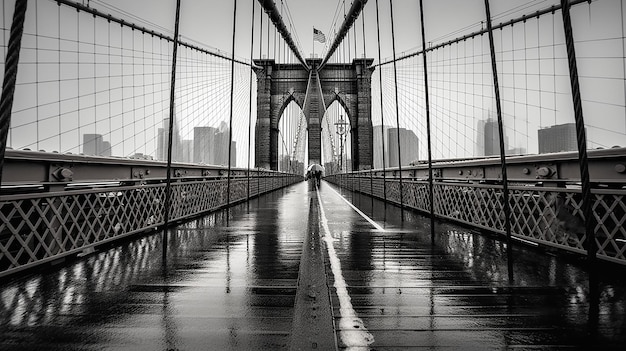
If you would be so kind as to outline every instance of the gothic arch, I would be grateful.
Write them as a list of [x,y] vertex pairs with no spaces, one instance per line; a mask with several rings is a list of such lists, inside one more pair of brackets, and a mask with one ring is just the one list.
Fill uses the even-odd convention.
[[300,110],[303,110],[304,102],[304,97],[302,94],[298,94],[294,92],[289,92],[284,95],[284,98],[282,104],[281,104],[277,114],[278,118],[276,120],[276,125],[273,127],[277,128],[280,122],[280,118],[282,118],[284,111],[288,106],[291,102],[295,102],[300,108]]
[[[255,162],[257,167],[278,170],[279,121],[287,105],[294,100],[300,106],[306,118],[308,130],[308,156],[311,163],[321,163],[321,122],[325,108],[337,100],[346,112],[352,131],[352,141],[353,169],[371,169],[372,161],[371,83],[371,76],[373,59],[356,59],[350,64],[326,64],[320,70],[321,59],[307,59],[307,65],[316,73],[312,73],[299,64],[277,64],[274,60],[263,59],[255,61],[257,80],[257,120],[255,132]],[[309,79],[313,85],[307,95]]]
[[[325,109],[328,110],[332,104],[336,101],[341,105],[346,112],[346,117],[350,122],[352,124],[352,114],[348,106],[345,101],[345,94],[333,92],[334,93],[328,94],[323,94],[325,95],[324,99]],[[342,95],[344,95],[343,99]]]

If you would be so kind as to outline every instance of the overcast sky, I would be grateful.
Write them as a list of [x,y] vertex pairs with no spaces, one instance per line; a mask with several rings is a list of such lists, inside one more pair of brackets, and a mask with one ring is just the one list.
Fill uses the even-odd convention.
[[[26,127],[11,130],[10,139],[15,146],[77,152],[83,133],[100,133],[116,147],[124,146],[118,154],[128,155],[130,150],[154,154],[156,129],[162,126],[162,116],[167,110],[165,105],[147,107],[162,110],[138,122],[133,120],[146,111],[139,109],[148,93],[162,87],[143,78],[156,72],[153,66],[142,64],[150,50],[167,57],[168,43],[158,43],[165,49],[155,49],[153,40],[67,9],[57,18],[58,6],[52,1],[30,1],[22,55],[23,62],[40,60],[38,65],[23,65],[19,70],[15,110],[21,111],[15,120]],[[529,152],[536,152],[537,129],[558,123],[574,122],[559,12],[494,33],[499,55],[505,124],[511,147],[523,147]],[[624,8],[618,0],[599,0],[572,8],[587,124],[592,147],[626,145],[626,116],[624,104]],[[473,153],[477,121],[493,115],[493,88],[479,79],[490,79],[489,59],[485,54],[485,37],[433,52],[432,94],[439,98],[439,113],[434,132],[441,143],[465,140],[454,150],[441,151],[440,157],[467,155]],[[177,109],[185,139],[190,139],[193,126],[217,125],[228,116],[229,62],[217,60],[196,79],[192,66],[180,75]],[[326,34],[327,43],[315,43],[315,52],[319,57],[330,43],[352,1],[322,0],[274,0],[301,47],[303,56],[310,57],[313,51],[313,26]],[[183,39],[230,55],[233,36],[233,1],[215,0],[182,0],[180,32]],[[444,42],[478,30],[484,26],[485,10],[483,0],[425,0],[426,41],[431,45]],[[171,35],[174,29],[175,0],[81,0],[85,4],[133,23]],[[250,57],[252,10],[255,6],[253,57],[267,56],[284,62],[284,44],[274,48],[274,29],[271,25],[268,50],[267,16],[263,16],[263,41],[259,40],[259,4],[257,0],[237,0],[235,55],[247,62]],[[423,96],[419,86],[412,83],[420,79],[421,57],[399,63],[401,126],[415,130],[420,139],[420,154],[425,150]],[[418,1],[394,0],[393,4],[396,56],[421,49]],[[354,57],[354,34],[357,38],[356,56],[363,56],[363,19],[366,56],[377,59],[376,0],[369,0],[354,29],[349,31],[349,59]],[[558,0],[495,0],[491,2],[493,22],[500,23],[557,4]],[[390,1],[379,0],[381,54],[383,62],[392,56]],[[235,113],[243,122],[247,121],[247,70],[239,67],[236,74]],[[393,73],[389,65],[384,71],[385,124],[394,125]],[[4,46],[7,41],[13,1],[3,1]],[[194,55],[183,50],[181,66],[199,64]],[[190,94],[185,90],[203,80],[218,82]],[[242,146],[247,139],[246,128],[238,126],[236,138]],[[161,61],[158,78],[168,80],[168,63]],[[373,108],[373,124],[380,124],[380,109]],[[143,89],[134,92],[141,98],[128,99],[133,86]],[[198,94],[210,95],[211,103],[206,111],[206,102]],[[474,57],[473,50],[482,46],[482,55]],[[373,99],[377,100],[378,88],[374,80]],[[160,91],[158,99],[167,99],[167,91]],[[116,48],[136,45],[120,53]],[[481,102],[467,100],[472,93]],[[93,72],[106,77],[88,78]],[[466,57],[459,61],[455,56],[462,52]],[[60,30],[64,40],[54,39]],[[128,60],[141,55],[131,66]],[[298,117],[297,108],[288,115]],[[199,101],[186,104],[190,97]],[[122,102],[107,102],[107,98]]]
[[[233,20],[233,1],[215,0],[181,0],[180,34],[186,37],[229,53],[231,52]],[[283,9],[283,17],[287,23],[290,14],[293,21],[294,31],[301,45],[304,57],[309,57],[313,51],[312,28],[315,27],[325,33],[330,43],[333,33],[342,24],[344,11],[349,11],[352,0],[274,0],[278,9]],[[453,39],[458,31],[469,32],[468,28],[477,29],[485,17],[484,2],[480,0],[444,0],[430,1],[426,0],[424,5],[427,42],[438,42],[443,36],[446,40]],[[91,0],[90,5],[106,12],[113,11],[102,4],[114,6],[160,26],[173,32],[175,7],[175,0]],[[394,3],[394,17],[396,48],[398,53],[416,48],[421,45],[419,25],[419,2],[415,0],[396,1]],[[237,0],[236,55],[242,57],[249,57],[251,22],[251,9],[253,2],[256,8],[256,28],[255,41],[258,41],[258,26],[259,4],[257,0]],[[557,4],[559,0],[500,0],[491,2],[492,16],[500,22]],[[390,2],[386,0],[378,0],[381,32],[381,49],[383,58],[391,56]],[[365,22],[366,50],[371,58],[376,56],[376,0],[368,0],[365,9]],[[362,18],[357,23],[358,53],[362,53]],[[319,54],[325,45],[316,42],[315,52]],[[264,34],[267,29],[267,19],[264,19]],[[340,18],[334,24],[335,14]],[[273,33],[269,44],[273,46]],[[259,44],[255,42],[255,54]]]

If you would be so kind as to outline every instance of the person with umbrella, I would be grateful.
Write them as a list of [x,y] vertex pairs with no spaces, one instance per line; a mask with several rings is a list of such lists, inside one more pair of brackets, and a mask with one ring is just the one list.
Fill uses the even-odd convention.
[[313,164],[308,167],[307,172],[307,179],[314,178],[315,180],[315,184],[319,185],[320,183],[324,168],[321,165],[317,164]]

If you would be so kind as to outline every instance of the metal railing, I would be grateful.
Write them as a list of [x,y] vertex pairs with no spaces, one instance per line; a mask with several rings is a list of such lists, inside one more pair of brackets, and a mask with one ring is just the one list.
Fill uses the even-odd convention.
[[[512,157],[508,159],[510,202],[512,212],[511,231],[514,238],[525,241],[586,255],[586,239],[580,181],[577,166],[577,153],[566,153]],[[498,158],[442,162],[433,163],[434,212],[437,218],[449,220],[504,235],[503,188],[499,173],[500,165]],[[589,167],[592,179],[592,206],[594,217],[598,258],[608,261],[626,265],[626,147],[617,149],[590,150]],[[429,213],[427,164],[403,168],[401,175],[398,169],[372,170],[332,175],[324,179],[346,189],[370,195],[407,208]],[[400,188],[400,176],[404,182]]]
[[[164,225],[164,214],[166,165],[162,162],[7,150],[5,161],[5,180],[0,197],[0,277],[68,256],[90,251],[95,247],[134,234],[154,231]],[[172,172],[170,221],[181,221],[243,201],[255,196],[281,188],[302,180],[301,176],[260,169],[232,169],[230,176],[230,203],[227,204],[228,172],[226,167],[185,164],[173,164]]]

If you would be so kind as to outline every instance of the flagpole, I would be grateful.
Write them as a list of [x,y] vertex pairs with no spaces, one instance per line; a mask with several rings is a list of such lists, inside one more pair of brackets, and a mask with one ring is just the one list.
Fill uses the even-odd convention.
[[312,37],[313,52],[312,56],[314,57],[312,57],[314,60],[315,56],[314,54],[315,48],[314,50],[315,34],[315,29],[313,26],[313,33],[314,33]]

